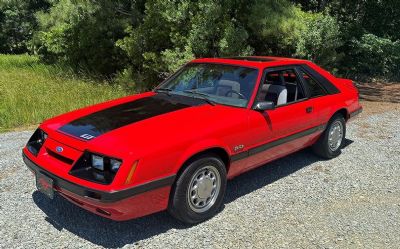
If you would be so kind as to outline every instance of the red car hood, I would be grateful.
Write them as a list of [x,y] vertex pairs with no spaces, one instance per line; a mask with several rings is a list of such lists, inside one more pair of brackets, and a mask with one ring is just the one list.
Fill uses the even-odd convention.
[[194,141],[210,137],[215,132],[223,130],[228,134],[243,125],[238,116],[245,114],[245,109],[219,105],[211,105],[200,99],[189,98],[182,96],[177,101],[163,93],[157,94],[150,92],[127,97],[64,114],[46,121],[41,126],[53,139],[81,151],[88,150],[118,157],[130,155],[141,156],[151,149],[163,150],[167,146],[178,142],[182,144],[189,144]]

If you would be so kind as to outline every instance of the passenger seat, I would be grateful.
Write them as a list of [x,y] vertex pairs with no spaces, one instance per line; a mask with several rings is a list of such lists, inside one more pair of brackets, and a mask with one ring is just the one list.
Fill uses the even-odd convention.
[[[220,80],[217,86],[216,93],[216,95],[221,96],[226,96],[227,93],[232,90],[236,92],[240,93],[240,83],[236,82],[238,81],[228,80]],[[236,98],[240,97],[236,94],[231,93],[230,97],[231,96]]]
[[266,85],[270,85],[266,88],[268,89],[267,92],[265,99],[265,101],[271,101],[275,103],[275,105],[283,105],[287,103],[287,94],[288,94],[286,86],[282,85],[274,84],[264,84]]

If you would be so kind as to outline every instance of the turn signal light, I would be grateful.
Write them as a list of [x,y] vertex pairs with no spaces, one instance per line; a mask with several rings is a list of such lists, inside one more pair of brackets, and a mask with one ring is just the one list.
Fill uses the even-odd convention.
[[133,175],[136,169],[138,162],[139,161],[135,161],[132,165],[132,166],[129,172],[125,182],[125,185],[130,184],[132,181]]

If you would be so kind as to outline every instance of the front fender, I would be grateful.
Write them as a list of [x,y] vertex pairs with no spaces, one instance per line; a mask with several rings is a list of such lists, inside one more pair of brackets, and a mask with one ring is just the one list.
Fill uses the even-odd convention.
[[220,140],[216,139],[210,139],[212,138],[204,140],[203,140],[196,143],[188,147],[181,155],[178,160],[176,166],[175,164],[174,172],[178,172],[185,162],[195,155],[210,149],[217,148],[223,149],[228,155],[228,156],[232,155],[232,151],[228,148],[230,147],[224,143]]

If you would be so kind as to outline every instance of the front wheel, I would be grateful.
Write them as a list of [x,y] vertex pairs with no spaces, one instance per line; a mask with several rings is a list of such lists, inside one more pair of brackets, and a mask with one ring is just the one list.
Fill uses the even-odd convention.
[[204,155],[190,162],[180,175],[173,187],[168,210],[171,215],[185,223],[192,224],[198,223],[210,218],[218,211],[222,204],[225,193],[226,185],[226,169],[224,164],[219,157],[209,154],[211,155]]
[[343,115],[338,113],[333,116],[329,122],[327,127],[315,144],[312,147],[314,152],[318,155],[324,158],[329,159],[336,157],[340,154],[344,143],[346,131],[346,123]]

